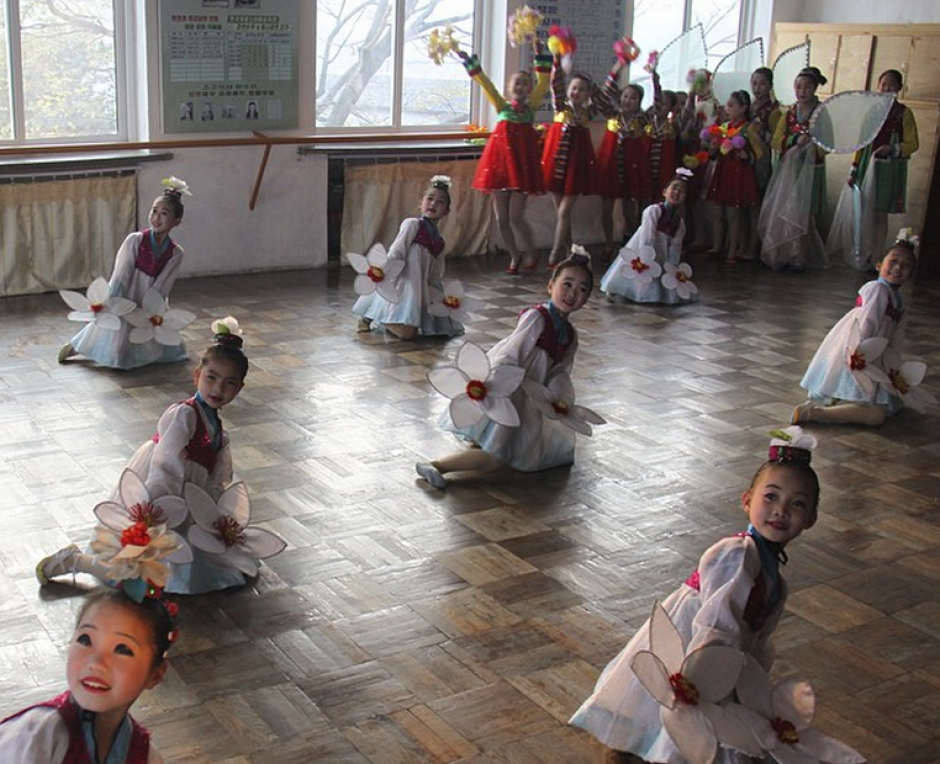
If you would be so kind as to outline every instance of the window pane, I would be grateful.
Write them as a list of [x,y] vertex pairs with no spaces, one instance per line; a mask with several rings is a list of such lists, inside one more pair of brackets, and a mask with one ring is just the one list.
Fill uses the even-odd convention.
[[653,90],[649,75],[643,69],[650,51],[660,51],[683,32],[685,0],[636,0],[634,7],[634,19],[632,36],[642,50],[640,58],[630,66],[630,81],[640,83],[644,88],[643,108],[651,107],[653,100]]
[[111,0],[85,0],[69,3],[55,3],[56,13],[51,12],[48,4],[40,0],[22,0],[20,4],[25,126],[27,139],[117,135],[116,74],[113,7]]
[[471,51],[473,47],[473,0],[427,0],[416,4],[409,18],[405,22],[406,38],[404,50],[403,97],[403,112],[401,121],[403,126],[442,125],[462,125],[470,122],[470,91],[471,81],[458,59],[451,57],[441,66],[435,65],[428,56],[427,39],[433,28],[451,26],[463,50]]
[[6,4],[4,0],[0,0],[0,48],[0,97],[0,140],[11,140],[13,136],[10,102],[11,95],[10,88],[10,70],[8,56],[8,47],[6,43],[8,32],[6,21]]
[[730,53],[737,47],[737,43],[740,15],[740,0],[692,0],[691,12],[693,25],[701,22],[703,26],[710,70],[714,67],[721,58]]
[[318,0],[317,5],[317,64],[316,123],[318,127],[363,126],[388,126],[392,124],[393,82],[392,40],[394,0],[381,0],[369,3],[357,3],[344,0]]

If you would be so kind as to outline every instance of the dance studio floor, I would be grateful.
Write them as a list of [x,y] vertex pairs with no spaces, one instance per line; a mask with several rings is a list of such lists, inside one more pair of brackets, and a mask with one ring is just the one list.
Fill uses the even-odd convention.
[[[238,474],[250,488],[254,522],[280,532],[290,544],[249,588],[182,599],[182,635],[165,683],[142,696],[135,708],[168,762],[402,764],[561,764],[600,761],[604,751],[565,721],[590,691],[598,673],[648,615],[651,604],[683,582],[708,544],[745,526],[738,500],[766,450],[769,429],[786,423],[801,394],[797,381],[826,330],[853,304],[862,276],[845,270],[791,274],[693,259],[702,302],[680,307],[610,306],[597,296],[574,318],[582,337],[574,376],[582,402],[609,421],[579,443],[575,466],[540,474],[504,476],[485,484],[462,479],[441,493],[415,478],[414,461],[444,455],[457,444],[435,426],[444,402],[425,381],[428,369],[451,360],[464,339],[402,343],[354,333],[352,271],[316,271],[184,280],[173,291],[173,304],[198,314],[184,335],[193,354],[207,341],[210,319],[232,313],[241,321],[252,366],[244,391],[224,412]],[[906,410],[880,428],[810,427],[821,442],[815,459],[824,489],[819,524],[789,547],[791,599],[776,636],[776,674],[811,679],[818,696],[817,724],[880,764],[937,764],[940,751],[940,406],[923,416]],[[64,655],[80,597],[69,581],[40,589],[32,575],[36,561],[70,541],[83,545],[90,536],[93,506],[110,493],[127,458],[152,432],[165,406],[192,393],[190,363],[120,372],[55,361],[58,348],[76,329],[57,294],[0,299],[0,716],[64,690]],[[467,337],[487,347],[510,331],[519,309],[544,297],[545,274],[512,278],[501,273],[506,262],[479,259],[451,265],[478,303]],[[940,285],[936,277],[906,286],[910,353],[928,362],[927,388],[940,395]]]

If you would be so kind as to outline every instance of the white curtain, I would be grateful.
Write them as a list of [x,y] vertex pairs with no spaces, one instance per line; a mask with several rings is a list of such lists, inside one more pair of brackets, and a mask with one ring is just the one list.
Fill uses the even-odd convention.
[[38,179],[0,183],[0,296],[51,291],[66,288],[84,288],[97,276],[109,277],[117,248],[136,223],[136,174],[132,172],[109,177],[88,177],[50,180]]
[[403,219],[418,216],[420,199],[433,175],[448,175],[452,179],[450,212],[439,228],[446,244],[444,252],[449,256],[479,255],[486,252],[491,215],[491,207],[488,196],[472,189],[471,183],[477,164],[476,159],[447,162],[412,162],[351,166],[346,168],[341,246],[344,255],[349,252],[365,253],[374,242],[381,242],[387,249],[394,239]]

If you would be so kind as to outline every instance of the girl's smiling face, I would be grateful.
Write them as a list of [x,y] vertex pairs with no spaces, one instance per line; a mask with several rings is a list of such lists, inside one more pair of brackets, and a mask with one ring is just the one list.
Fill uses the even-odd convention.
[[883,74],[879,79],[877,85],[877,89],[879,93],[897,93],[900,91],[901,87],[900,83],[894,75],[890,74]]
[[113,602],[101,601],[88,606],[74,632],[67,656],[67,681],[69,689],[76,701],[83,709],[121,719],[143,690],[152,688],[161,681],[166,669],[166,661],[156,661],[154,638],[149,625],[129,608]]
[[637,113],[640,109],[642,97],[635,87],[626,86],[621,93],[620,104],[622,113],[626,115],[631,115]]
[[751,76],[750,83],[751,91],[755,99],[762,99],[766,97],[769,97],[771,90],[770,82],[765,75],[756,73]]
[[878,264],[878,276],[894,286],[899,286],[906,282],[912,274],[914,269],[914,255],[906,249],[898,247],[889,251]]
[[735,97],[730,97],[727,102],[725,107],[728,118],[730,121],[735,122],[740,120],[746,116],[744,105]]
[[797,76],[794,85],[794,93],[796,98],[799,103],[804,104],[810,103],[814,100],[817,87],[816,83],[811,77],[805,76]]
[[585,267],[573,265],[556,274],[549,284],[548,291],[552,304],[562,313],[567,315],[576,311],[585,305],[590,295],[592,280],[591,275]]
[[231,402],[244,386],[244,382],[237,367],[234,362],[221,358],[210,356],[203,365],[198,366],[194,372],[194,382],[201,397],[212,409],[219,409]]
[[588,82],[581,77],[573,77],[570,82],[567,91],[567,97],[570,104],[576,107],[582,107],[587,105],[589,99],[590,91]]
[[164,235],[168,233],[180,223],[180,219],[176,217],[173,207],[162,197],[158,197],[153,203],[149,216],[149,223],[150,227],[155,234]]
[[684,203],[687,193],[686,184],[680,180],[672,180],[667,186],[664,192],[664,198],[667,203],[674,207],[681,207]]
[[771,464],[760,474],[751,488],[742,495],[742,504],[752,525],[764,539],[784,545],[813,525],[816,518],[816,504],[818,496],[810,477],[798,469]]
[[527,72],[519,71],[514,74],[511,79],[509,89],[513,100],[519,103],[526,103],[532,91],[533,87],[532,78]]
[[436,222],[445,216],[449,211],[449,205],[448,198],[444,191],[438,188],[431,187],[425,193],[421,200],[420,206],[422,215],[432,221]]

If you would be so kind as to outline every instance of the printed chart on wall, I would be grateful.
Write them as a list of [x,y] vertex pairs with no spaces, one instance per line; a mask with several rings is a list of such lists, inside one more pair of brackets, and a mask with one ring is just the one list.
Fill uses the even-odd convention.
[[[542,16],[542,22],[539,28],[539,36],[544,44],[548,39],[550,27],[556,24],[562,27],[570,27],[576,39],[577,49],[573,57],[572,71],[587,72],[601,87],[615,59],[612,49],[613,44],[624,35],[628,0],[557,0],[553,2],[528,2],[529,6],[538,11]],[[537,119],[547,121],[552,119],[551,94],[548,95],[537,115]]]
[[161,7],[163,125],[165,133],[197,133],[296,128],[298,124],[297,42],[298,4],[293,0],[163,0]]

